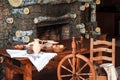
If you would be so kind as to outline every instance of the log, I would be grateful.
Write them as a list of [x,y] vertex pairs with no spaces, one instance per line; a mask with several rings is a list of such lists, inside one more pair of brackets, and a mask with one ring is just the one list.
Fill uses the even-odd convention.
[[43,4],[54,4],[67,3],[71,3],[76,1],[78,0],[38,0],[38,3]]
[[21,6],[22,2],[22,0],[8,0],[9,4],[14,7],[18,7]]
[[96,3],[91,3],[91,9],[92,7],[91,14],[91,21],[92,23],[96,22]]
[[93,0],[8,0],[9,4],[13,7],[17,7],[30,5],[35,4],[56,4],[67,3],[71,3],[76,1],[81,2],[91,2]]
[[14,7],[27,6],[27,5],[38,4],[54,4],[67,3],[71,3],[77,0],[8,0],[9,4]]
[[83,2],[90,2],[94,0],[78,0],[76,1]]
[[29,8],[25,7],[27,8],[16,8],[11,10],[11,13],[14,14],[19,14],[17,13],[22,14],[29,14],[30,10],[29,12]]
[[34,18],[34,22],[35,24],[46,21],[56,21],[66,19],[72,19],[76,18],[76,14],[70,13],[64,15],[63,16],[57,17],[50,17],[44,16],[40,16],[36,18]]

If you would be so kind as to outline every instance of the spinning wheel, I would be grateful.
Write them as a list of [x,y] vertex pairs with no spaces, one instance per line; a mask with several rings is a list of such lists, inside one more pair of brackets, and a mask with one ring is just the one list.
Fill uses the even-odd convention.
[[75,40],[73,37],[72,46],[73,51],[72,49],[72,54],[70,54],[66,56],[60,61],[58,66],[57,71],[58,80],[96,80],[96,73],[93,65],[89,59],[82,55],[78,54],[76,54],[76,49]]
[[95,71],[93,66],[89,59],[82,55],[77,54],[76,56],[75,54],[75,59],[74,59],[72,54],[69,55],[64,57],[60,62],[58,66],[58,71],[57,69],[58,73],[57,71],[58,79],[59,80],[97,80],[95,79],[96,75],[95,77]]

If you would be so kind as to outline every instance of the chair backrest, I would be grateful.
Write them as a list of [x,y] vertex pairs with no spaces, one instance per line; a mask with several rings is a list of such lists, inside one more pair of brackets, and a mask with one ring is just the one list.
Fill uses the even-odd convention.
[[106,40],[107,36],[107,34],[101,34],[98,39],[101,40]]
[[[94,40],[92,37],[90,40],[90,59],[93,64],[95,63],[93,62],[95,62],[99,61],[97,62],[102,61],[103,64],[103,60],[105,62],[106,61],[112,63],[115,67],[115,40],[113,37],[112,41],[100,40]],[[99,64],[101,64],[100,62]]]

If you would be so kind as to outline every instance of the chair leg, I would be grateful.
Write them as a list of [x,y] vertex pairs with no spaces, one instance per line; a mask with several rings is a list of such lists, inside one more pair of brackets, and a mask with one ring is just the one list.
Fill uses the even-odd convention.
[[107,76],[97,76],[97,80],[107,80]]

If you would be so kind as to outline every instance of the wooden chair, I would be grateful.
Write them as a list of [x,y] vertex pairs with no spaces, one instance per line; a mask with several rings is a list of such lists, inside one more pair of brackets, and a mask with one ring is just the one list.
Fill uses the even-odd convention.
[[101,34],[98,39],[101,40],[106,40],[107,36],[107,34]]
[[[103,63],[107,63],[105,62],[109,63],[108,62],[113,64],[115,67],[115,41],[114,37],[110,43],[110,41],[102,40],[94,40],[92,37],[90,40],[90,61],[94,64],[99,65]],[[107,80],[106,76],[99,76],[99,79],[96,80]]]

